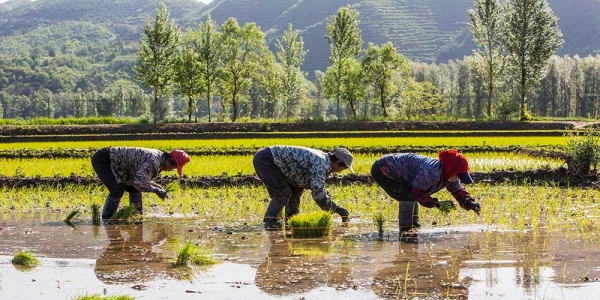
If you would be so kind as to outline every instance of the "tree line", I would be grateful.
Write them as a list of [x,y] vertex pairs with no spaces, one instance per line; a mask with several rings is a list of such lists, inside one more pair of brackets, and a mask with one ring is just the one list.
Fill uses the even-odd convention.
[[21,94],[0,92],[0,101],[5,118],[46,116],[151,116],[155,123],[174,117],[184,117],[189,121],[233,121],[257,119],[271,119],[276,121],[342,119],[362,120],[385,119],[445,119],[454,118],[487,119],[530,119],[532,115],[548,117],[599,117],[600,111],[598,105],[600,56],[584,58],[554,55],[563,42],[556,18],[546,1],[532,0],[477,0],[473,9],[468,11],[473,38],[478,47],[471,56],[441,64],[412,63],[396,50],[391,42],[380,45],[370,43],[363,49],[358,12],[348,6],[340,8],[327,25],[325,40],[330,46],[330,66],[324,71],[317,71],[309,77],[301,68],[306,52],[300,32],[289,24],[272,52],[267,46],[265,35],[255,23],[239,24],[233,17],[219,25],[209,17],[196,28],[181,31],[169,16],[166,6],[160,5],[153,19],[147,20],[139,47],[131,64],[131,80],[123,80],[100,93],[94,90],[71,90],[58,92],[42,88]]

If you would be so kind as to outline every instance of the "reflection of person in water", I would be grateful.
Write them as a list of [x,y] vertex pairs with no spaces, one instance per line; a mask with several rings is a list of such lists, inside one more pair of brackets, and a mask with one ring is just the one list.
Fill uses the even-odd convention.
[[98,279],[105,283],[111,284],[141,282],[167,276],[177,276],[177,272],[168,261],[158,255],[152,248],[166,239],[166,233],[162,227],[157,227],[152,230],[144,229],[144,224],[138,224],[134,225],[104,225],[106,231],[109,243],[102,255],[97,259],[94,271]]
[[469,278],[459,281],[459,273],[464,261],[469,258],[469,253],[466,249],[461,250],[444,252],[443,259],[434,252],[425,244],[415,244],[399,243],[399,253],[393,262],[393,266],[381,269],[374,277],[372,288],[375,294],[383,298],[403,299],[422,298],[433,298],[468,299]]
[[267,259],[258,268],[255,280],[257,286],[266,293],[280,296],[306,292],[321,286],[327,286],[347,288],[350,284],[350,269],[346,267],[339,267],[325,259],[332,250],[332,244],[321,239],[295,239],[283,238],[280,233],[269,233],[270,246]]

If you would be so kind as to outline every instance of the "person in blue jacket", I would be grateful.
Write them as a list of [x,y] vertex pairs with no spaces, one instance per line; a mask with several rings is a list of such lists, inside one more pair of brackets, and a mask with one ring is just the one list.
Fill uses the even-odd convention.
[[473,183],[472,177],[470,176],[468,162],[465,156],[453,149],[439,152],[439,159],[432,158],[412,153],[401,153],[387,154],[376,160],[372,166],[371,173],[372,177],[384,190],[390,196],[399,202],[399,224],[401,233],[420,227],[418,212],[418,204],[428,208],[439,207],[438,199],[430,196],[445,187],[452,195],[463,209],[473,211],[479,215],[481,207],[462,185]]

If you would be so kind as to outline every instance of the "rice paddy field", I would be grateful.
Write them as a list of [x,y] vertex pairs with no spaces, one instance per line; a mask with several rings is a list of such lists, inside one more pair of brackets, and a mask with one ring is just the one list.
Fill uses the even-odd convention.
[[[354,168],[358,177],[368,178],[371,164],[383,154],[413,149],[420,154],[436,157],[439,150],[451,148],[465,150],[472,172],[485,179],[488,174],[535,174],[541,170],[559,170],[566,167],[564,159],[553,154],[535,155],[518,148],[562,150],[567,138],[558,136],[524,136],[416,137],[265,139],[109,141],[0,143],[0,247],[0,294],[3,299],[75,299],[87,296],[126,296],[136,299],[315,299],[531,299],[594,299],[600,292],[600,191],[591,183],[581,185],[530,177],[517,181],[500,182],[481,180],[465,187],[483,207],[480,215],[458,208],[445,213],[437,209],[420,208],[421,228],[416,239],[405,241],[398,235],[398,204],[374,183],[345,176],[326,187],[334,200],[350,212],[349,222],[345,223],[334,213],[331,232],[324,238],[293,238],[288,230],[265,232],[260,224],[270,197],[262,184],[183,185],[163,201],[153,194],[144,194],[144,217],[125,224],[94,224],[93,204],[101,206],[108,191],[96,180],[90,161],[90,152],[110,145],[148,147],[166,150],[180,148],[190,152],[192,161],[183,169],[187,180],[223,179],[254,177],[252,154],[261,147],[278,144],[307,146],[325,150],[343,146],[355,151]],[[26,267],[13,263],[14,257],[20,251],[30,253],[39,260],[38,266]],[[301,200],[300,213],[320,212],[307,190]],[[74,178],[82,183],[46,184],[44,179]],[[441,201],[454,199],[443,189],[434,195]],[[161,175],[161,183],[175,180],[171,173]],[[128,204],[126,195],[121,202],[122,207]],[[378,217],[381,229],[373,222]]]

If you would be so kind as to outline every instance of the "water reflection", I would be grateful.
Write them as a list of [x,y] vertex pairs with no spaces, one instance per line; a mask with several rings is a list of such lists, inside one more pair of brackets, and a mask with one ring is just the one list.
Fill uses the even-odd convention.
[[269,294],[276,295],[290,295],[309,291],[322,286],[333,287],[337,289],[345,289],[351,280],[351,269],[330,259],[333,248],[331,238],[321,239],[298,239],[284,238],[281,233],[268,233],[270,245],[265,261],[258,266],[255,282],[259,289]]
[[168,278],[178,278],[181,271],[179,268],[173,268],[171,262],[160,255],[156,248],[167,240],[167,234],[163,226],[146,226],[142,223],[133,225],[103,225],[109,242],[104,251],[96,261],[94,272],[97,278],[103,282],[108,284],[131,283],[137,283]]

